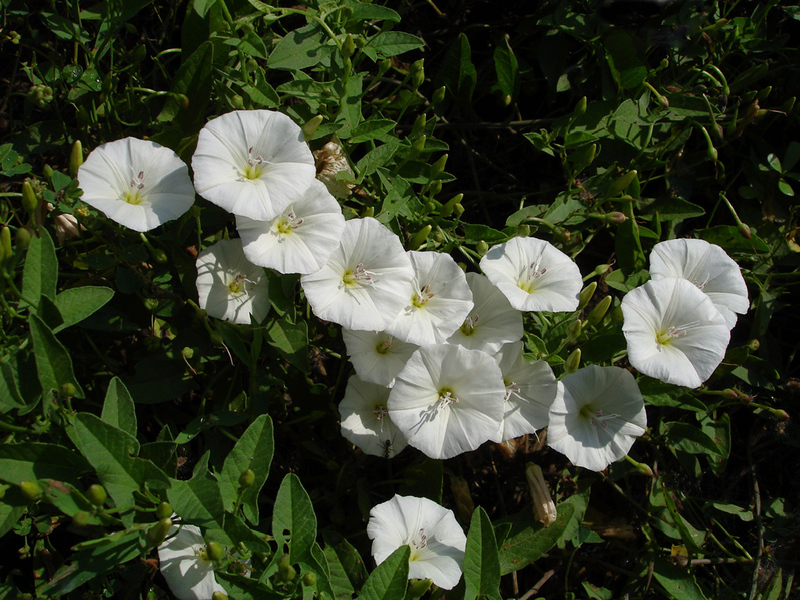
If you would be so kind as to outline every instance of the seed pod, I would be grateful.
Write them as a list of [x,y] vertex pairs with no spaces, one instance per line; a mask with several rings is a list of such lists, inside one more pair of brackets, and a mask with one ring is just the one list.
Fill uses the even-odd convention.
[[296,577],[296,569],[291,565],[279,566],[278,574],[280,581],[287,583],[293,581]]
[[244,471],[241,474],[238,481],[241,488],[244,489],[251,487],[254,483],[255,479],[255,473],[249,468]]
[[161,502],[156,509],[156,517],[160,520],[165,518],[169,518],[173,513],[172,505],[168,502]]
[[216,542],[212,541],[207,544],[207,554],[209,558],[214,562],[220,562],[225,559],[227,553],[226,552],[222,545]]
[[172,527],[173,523],[171,518],[164,518],[159,521],[148,529],[145,538],[148,547],[152,548],[161,545],[169,532],[170,528]]
[[89,520],[90,515],[85,511],[78,511],[73,515],[72,520],[73,524],[79,527],[83,527],[87,525]]
[[88,488],[87,493],[87,497],[92,504],[97,507],[102,506],[105,502],[107,498],[107,493],[103,486],[97,484],[93,484]]
[[25,481],[20,483],[20,489],[23,494],[29,501],[34,502],[38,501],[42,496],[43,492],[38,482],[34,481]]
[[302,579],[302,583],[307,586],[311,587],[316,585],[317,581],[317,577],[315,573],[311,572],[306,572]]
[[60,385],[60,395],[64,398],[71,398],[75,396],[77,392],[76,386],[72,383],[68,382]]

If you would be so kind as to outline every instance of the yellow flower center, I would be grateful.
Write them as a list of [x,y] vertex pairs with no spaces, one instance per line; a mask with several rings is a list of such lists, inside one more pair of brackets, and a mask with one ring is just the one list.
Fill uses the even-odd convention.
[[460,329],[463,335],[467,336],[471,336],[475,331],[479,316],[477,315],[466,318]]
[[244,292],[245,275],[241,274],[237,275],[228,285],[230,295],[238,295]]

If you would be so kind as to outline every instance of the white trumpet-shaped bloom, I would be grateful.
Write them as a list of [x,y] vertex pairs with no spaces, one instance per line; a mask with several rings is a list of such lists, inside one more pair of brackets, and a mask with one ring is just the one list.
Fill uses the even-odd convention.
[[210,316],[240,324],[250,324],[252,315],[256,322],[261,322],[269,310],[268,281],[263,268],[252,264],[246,258],[242,250],[241,239],[221,240],[199,253],[196,263],[198,273],[196,283],[200,308],[205,309]]
[[463,271],[449,255],[440,253],[410,251],[409,255],[415,274],[409,289],[407,305],[385,331],[404,341],[419,345],[445,342],[461,325],[473,307],[472,294]]
[[245,255],[253,264],[274,269],[282,273],[311,273],[320,269],[338,246],[345,221],[338,203],[321,182],[314,180],[300,199],[292,204],[271,220],[261,221],[242,216],[236,216],[237,229],[242,240]]
[[404,367],[410,357],[418,346],[397,339],[385,332],[362,331],[342,329],[342,334],[348,354],[357,374],[362,380],[388,387],[392,387],[396,376]]
[[334,322],[352,330],[382,331],[391,323],[406,305],[408,287],[414,275],[410,260],[402,246],[397,235],[372,217],[347,220],[341,238],[341,244],[331,255],[325,265],[319,271],[301,276],[301,285],[315,315],[321,319]]
[[270,220],[294,202],[299,200],[316,175],[313,156],[305,141],[301,128],[283,113],[267,110],[237,110],[210,120],[200,131],[196,150],[192,160],[195,187],[198,193],[211,202],[235,214],[259,220]]
[[408,579],[429,579],[440,588],[448,590],[456,586],[461,577],[466,545],[466,536],[457,521],[453,512],[426,498],[395,495],[392,499],[376,506],[371,510],[367,530],[368,537],[373,540],[371,553],[377,564],[383,563],[399,546],[407,545],[410,549]]
[[563,390],[558,384],[552,369],[545,360],[534,361],[524,358],[522,341],[518,341],[504,346],[495,357],[501,369],[506,390],[505,395],[504,417],[499,434],[494,441],[500,442],[534,432],[547,426],[549,410],[556,398]]
[[717,309],[723,316],[729,328],[733,328],[737,320],[736,313],[745,314],[749,307],[747,287],[738,264],[720,247],[700,239],[676,239],[658,243],[654,247],[650,256],[650,273],[653,280],[671,277],[687,279],[710,298]]
[[411,357],[405,367],[398,375],[389,396],[388,406],[390,417],[408,439],[409,444],[434,459],[447,459],[467,451],[475,450],[483,443],[496,437],[503,419],[505,388],[500,368],[491,356],[479,350],[469,350],[458,345],[436,344],[420,347]]
[[473,296],[473,308],[462,324],[446,342],[459,345],[472,349],[480,349],[494,356],[504,344],[520,340],[524,333],[522,313],[512,307],[505,295],[483,275],[476,273],[466,273],[466,279]]
[[577,309],[579,301],[578,296],[582,286],[582,279],[578,268],[574,261],[547,241],[529,237],[515,237],[507,242],[492,247],[480,261],[480,267],[491,282],[503,292],[513,307],[522,311],[556,311],[567,312]]
[[547,440],[549,445],[566,456],[573,464],[595,471],[602,471],[609,465],[627,454],[636,438],[645,432],[647,421],[643,398],[634,377],[625,369],[592,365],[565,377],[561,382],[563,393],[558,396],[550,408]]
[[185,213],[194,204],[195,194],[186,164],[170,149],[153,142],[130,137],[101,145],[91,152],[78,171],[77,178],[83,193],[81,200],[104,213],[111,220],[139,232],[148,231]]
[[198,527],[186,524],[180,526],[173,524],[166,539],[158,548],[159,568],[173,594],[180,600],[210,600],[215,592],[227,592],[215,579],[213,565],[206,552],[206,544]]
[[367,454],[391,458],[404,449],[407,445],[406,439],[389,417],[387,406],[389,387],[363,381],[357,376],[352,376],[348,381],[344,397],[338,406],[341,419],[341,429],[343,436]]
[[656,281],[650,281],[626,294],[623,298],[621,306],[624,318],[623,331],[627,341],[628,357],[631,365],[642,373],[669,383],[695,388],[708,379],[723,359],[730,337],[730,331],[724,318],[715,307],[710,298],[688,280],[679,278],[667,278]]

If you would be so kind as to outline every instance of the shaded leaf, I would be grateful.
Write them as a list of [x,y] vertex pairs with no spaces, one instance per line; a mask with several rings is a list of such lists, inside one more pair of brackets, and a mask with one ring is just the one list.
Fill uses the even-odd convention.
[[31,314],[29,320],[30,328],[34,349],[34,353],[38,375],[43,391],[55,390],[60,392],[63,385],[70,384],[75,387],[74,397],[83,398],[83,392],[74,375],[72,365],[72,361],[69,353],[43,321],[36,314]]
[[372,572],[362,588],[359,600],[404,600],[408,578],[410,549],[406,544],[397,549]]
[[[43,295],[55,298],[58,273],[58,264],[53,241],[46,229],[41,228],[39,237],[34,236],[31,240],[26,257],[23,273],[23,281],[22,294],[26,297],[38,302],[39,297]],[[27,306],[26,301],[20,300],[20,306]]]
[[[273,537],[285,541],[289,537],[288,545],[289,549],[290,563],[296,563],[309,552],[316,536],[317,521],[310,498],[295,473],[289,473],[283,479],[275,501],[272,524]],[[288,531],[288,537],[284,532]]]
[[134,402],[130,394],[124,384],[118,377],[113,377],[110,383],[104,401],[101,417],[103,421],[125,432],[134,437],[137,435],[137,421]]
[[464,600],[473,600],[480,598],[487,598],[493,600],[501,599],[499,592],[500,582],[500,566],[496,540],[493,527],[491,521],[483,508],[479,507],[474,510],[471,520],[467,540],[463,568],[465,587]]

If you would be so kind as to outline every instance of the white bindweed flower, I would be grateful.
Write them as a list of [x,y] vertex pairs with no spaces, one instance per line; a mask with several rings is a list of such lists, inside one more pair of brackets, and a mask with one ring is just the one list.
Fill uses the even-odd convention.
[[240,324],[251,324],[251,317],[257,322],[261,322],[269,311],[268,280],[262,267],[254,265],[247,260],[242,250],[241,239],[221,240],[199,253],[196,263],[198,273],[196,283],[200,308],[205,309],[210,316]]
[[548,363],[543,360],[534,361],[524,358],[522,341],[504,345],[495,358],[501,369],[506,390],[505,395],[505,412],[499,435],[495,441],[500,442],[527,434],[534,433],[548,425],[548,415],[550,407],[558,395],[564,393]]
[[357,374],[362,380],[388,387],[392,387],[396,376],[404,367],[410,357],[419,346],[401,341],[384,332],[377,332],[342,329],[342,334],[348,354]]
[[470,349],[480,349],[494,356],[504,344],[520,340],[524,333],[522,313],[512,307],[506,297],[483,275],[476,273],[467,273],[466,278],[473,296],[473,308],[462,324],[447,341],[452,344],[457,344]]
[[513,307],[522,311],[557,311],[566,312],[576,310],[579,303],[578,295],[582,287],[582,279],[578,268],[574,261],[547,241],[529,237],[515,237],[507,242],[492,247],[480,261],[480,267],[492,283],[504,293]]
[[720,247],[700,239],[677,239],[659,243],[655,245],[650,256],[650,273],[653,281],[669,277],[683,278],[688,280],[707,295],[725,319],[730,330],[736,324],[737,318],[736,313],[745,314],[749,307],[747,287],[738,264]]
[[341,421],[341,429],[343,436],[367,454],[387,458],[391,458],[404,449],[407,445],[406,439],[389,417],[387,406],[389,391],[388,387],[362,381],[356,376],[352,376],[348,381],[344,397],[339,406]]
[[436,344],[421,347],[413,354],[404,368],[398,375],[389,396],[388,409],[391,418],[408,440],[409,444],[434,459],[446,459],[477,448],[483,443],[496,437],[503,417],[505,388],[500,368],[491,356],[479,350],[469,350],[458,345]]
[[270,220],[300,198],[315,177],[314,160],[300,127],[284,114],[268,110],[237,110],[210,120],[200,131],[196,150],[192,160],[195,186],[199,194],[211,202],[235,214],[259,220]]
[[413,267],[396,234],[375,219],[367,217],[362,219],[352,219],[346,222],[339,247],[332,253],[327,262],[318,272],[301,276],[301,285],[315,315],[321,319],[334,322],[352,330],[382,331],[392,322],[407,303],[407,288],[413,277]]
[[345,221],[339,204],[328,192],[325,186],[317,181],[312,181],[302,197],[273,219],[266,221],[261,221],[242,216],[236,216],[237,229],[242,240],[245,255],[253,264],[274,269],[281,273],[311,273],[320,269],[339,244]]
[[372,508],[367,528],[368,537],[372,540],[372,554],[377,564],[382,564],[399,546],[408,545],[410,550],[408,579],[431,579],[436,586],[447,590],[451,589],[460,581],[466,545],[466,536],[457,521],[453,512],[426,498],[395,495],[392,499]]
[[206,552],[206,544],[198,527],[185,524],[181,526],[172,525],[164,542],[158,547],[159,567],[172,593],[180,600],[210,600],[215,592],[225,593],[227,591],[215,581],[213,565]]
[[710,298],[686,279],[666,278],[656,281],[650,281],[626,294],[623,298],[621,307],[624,319],[623,330],[627,343],[629,360],[632,366],[642,373],[669,383],[695,388],[710,377],[723,358],[730,338],[730,331],[724,318],[715,307]]
[[129,137],[124,139],[106,143],[94,149],[80,167],[77,176],[79,185],[83,192],[81,200],[104,213],[108,218],[138,232],[148,231],[185,213],[194,204],[195,192],[188,174],[188,167],[174,151],[154,142]]
[[592,365],[565,377],[561,382],[565,391],[554,402],[550,409],[547,439],[549,445],[566,456],[573,464],[595,471],[602,471],[610,464],[626,455],[637,437],[644,434],[647,422],[643,398],[634,377],[625,369]]
[[472,294],[463,271],[449,255],[435,252],[424,252],[410,251],[409,255],[415,274],[409,288],[408,303],[393,322],[386,328],[386,332],[404,341],[419,345],[445,342],[461,325],[473,307]]

